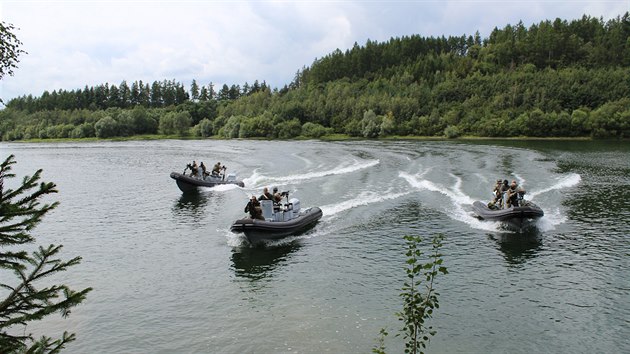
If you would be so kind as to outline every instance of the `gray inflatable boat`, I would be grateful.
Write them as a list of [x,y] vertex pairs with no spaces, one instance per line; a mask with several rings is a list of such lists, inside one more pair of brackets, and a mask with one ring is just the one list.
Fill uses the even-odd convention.
[[253,219],[249,217],[237,220],[231,225],[231,231],[235,233],[244,233],[250,244],[255,245],[271,240],[277,240],[288,236],[301,234],[314,226],[323,214],[322,210],[318,207],[314,207],[303,210],[300,207],[300,200],[293,198],[283,205],[274,205],[272,201],[268,200],[260,201],[262,214],[263,219]]

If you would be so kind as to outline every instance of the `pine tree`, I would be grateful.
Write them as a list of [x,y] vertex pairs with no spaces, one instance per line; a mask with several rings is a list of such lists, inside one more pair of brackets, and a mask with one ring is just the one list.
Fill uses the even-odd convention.
[[195,79],[193,79],[191,85],[190,92],[190,96],[193,101],[198,101],[200,96],[200,90],[198,85]]
[[[31,253],[18,249],[22,246],[36,242],[30,232],[40,222],[45,214],[58,206],[58,201],[51,204],[40,204],[40,200],[43,196],[58,192],[53,182],[39,182],[42,170],[38,170],[33,176],[26,176],[17,190],[6,188],[5,181],[15,177],[10,167],[17,162],[11,154],[0,166],[0,271],[5,272],[1,275],[0,292],[0,353],[24,352],[33,353],[56,353],[76,337],[65,331],[60,339],[54,339],[44,336],[37,340],[31,334],[26,332],[26,327],[30,322],[37,321],[54,313],[60,313],[64,318],[69,315],[70,309],[81,303],[93,288],[86,288],[76,293],[65,285],[54,285],[38,289],[37,285],[41,279],[65,270],[80,263],[82,257],[76,257],[66,262],[56,258],[62,249],[62,245],[39,246],[37,250]],[[11,282],[11,275],[4,273],[13,273],[15,276]]]

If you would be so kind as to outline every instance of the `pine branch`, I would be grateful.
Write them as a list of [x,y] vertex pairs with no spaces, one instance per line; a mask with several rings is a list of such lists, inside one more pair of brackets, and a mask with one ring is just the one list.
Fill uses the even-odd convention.
[[[54,285],[40,289],[35,285],[44,278],[66,270],[70,267],[80,263],[82,257],[76,257],[66,261],[57,258],[62,248],[61,245],[50,245],[46,247],[39,246],[32,254],[19,250],[0,252],[0,269],[11,270],[17,278],[16,284],[0,283],[0,288],[5,290],[1,293],[6,296],[0,303],[0,352],[57,353],[69,342],[75,339],[74,334],[63,333],[62,338],[54,340],[45,336],[36,342],[31,335],[12,335],[5,332],[13,326],[20,325],[26,326],[30,322],[39,320],[54,313],[60,313],[62,317],[68,316],[72,308],[83,302],[92,288],[88,288],[75,292],[65,285]],[[34,242],[34,238],[29,232],[40,222],[46,213],[58,206],[58,202],[40,205],[41,197],[51,193],[57,193],[56,185],[52,183],[39,182],[42,170],[38,170],[33,176],[23,178],[21,186],[14,190],[4,188],[5,179],[15,177],[11,172],[11,167],[15,162],[12,154],[0,166],[0,247],[9,247]]]

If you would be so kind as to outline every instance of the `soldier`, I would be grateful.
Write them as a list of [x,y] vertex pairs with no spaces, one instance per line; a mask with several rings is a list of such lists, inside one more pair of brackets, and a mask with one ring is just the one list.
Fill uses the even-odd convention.
[[202,170],[202,178],[204,178],[210,174],[207,171],[206,167],[203,162],[200,163],[200,167]]
[[488,207],[491,209],[498,209],[502,207],[503,192],[502,191],[502,180],[498,179],[493,190],[494,196],[493,200],[489,203],[488,202]]
[[274,205],[280,205],[280,204],[282,200],[282,194],[279,192],[277,187],[274,187],[273,190],[273,197]]
[[262,212],[259,201],[258,201],[254,195],[252,195],[249,201],[244,210],[245,212],[249,212],[251,218],[254,219],[258,219],[265,220],[262,216]]
[[266,186],[263,190],[263,194],[257,199],[260,201],[265,200],[269,200],[273,201],[274,200],[274,196],[270,193],[267,187]]
[[519,196],[521,197],[526,193],[525,190],[518,186],[517,181],[513,180],[508,190],[507,191],[507,207],[518,207],[519,205]]
[[191,166],[191,176],[195,176],[195,178],[198,174],[198,168],[197,164],[195,160],[193,160],[193,162]]
[[217,162],[214,166],[212,171],[212,175],[218,177],[220,174],[220,170],[221,172],[222,167],[220,162]]

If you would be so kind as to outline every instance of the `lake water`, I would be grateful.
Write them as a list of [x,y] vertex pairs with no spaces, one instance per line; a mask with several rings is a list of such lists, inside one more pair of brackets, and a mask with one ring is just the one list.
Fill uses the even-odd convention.
[[[60,205],[34,231],[40,244],[64,244],[63,259],[81,255],[84,261],[55,279],[78,290],[89,286],[95,290],[66,320],[56,315],[25,330],[57,337],[65,330],[77,333],[78,339],[67,347],[66,353],[368,353],[375,344],[380,328],[387,327],[389,353],[403,352],[402,339],[393,336],[401,324],[394,314],[401,309],[400,289],[405,279],[404,234],[421,235],[427,240],[436,233],[444,233],[444,263],[451,273],[436,280],[440,303],[432,324],[438,331],[428,347],[434,353],[630,353],[630,146],[627,142],[441,141],[360,142],[167,140],[163,141],[66,143],[52,144],[0,143],[3,160],[9,153],[16,154],[18,179],[43,167],[43,180],[57,182]],[[245,215],[243,209],[250,194],[260,195],[264,186],[276,186],[301,200],[302,207],[320,206],[325,215],[309,233],[253,249],[242,236],[229,232],[230,223]],[[542,207],[546,214],[534,227],[516,233],[499,223],[479,221],[471,215],[471,202],[489,199],[495,179],[517,179],[527,191],[527,197]],[[181,171],[194,159],[210,166],[219,160],[245,181],[245,188],[230,186],[202,190],[198,195],[184,196],[168,174]]]

